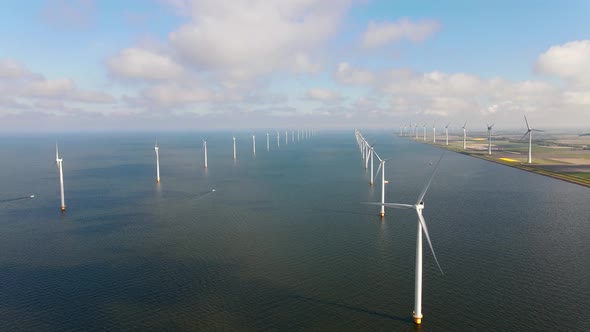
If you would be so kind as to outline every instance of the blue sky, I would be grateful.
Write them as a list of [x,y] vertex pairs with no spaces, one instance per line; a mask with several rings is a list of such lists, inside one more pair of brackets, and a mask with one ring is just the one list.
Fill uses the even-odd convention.
[[127,130],[304,127],[361,128],[396,128],[410,122],[494,122],[505,128],[518,127],[524,113],[541,126],[582,127],[590,118],[590,1],[375,1],[321,0],[235,1],[194,0],[112,1],[84,0],[10,1],[3,2],[0,21],[0,105],[1,131]]

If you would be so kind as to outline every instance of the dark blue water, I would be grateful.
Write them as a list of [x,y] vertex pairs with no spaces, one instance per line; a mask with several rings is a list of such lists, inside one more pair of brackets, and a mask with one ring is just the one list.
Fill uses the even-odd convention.
[[[72,134],[59,137],[64,169],[67,213],[59,212],[59,181],[55,165],[54,136],[6,136],[1,140],[0,245],[0,330],[279,330],[355,331],[362,330],[416,330],[412,322],[416,219],[413,210],[387,210],[384,222],[378,217],[379,207],[359,203],[380,200],[380,185],[371,188],[352,132],[322,133],[308,140],[277,146],[271,134],[271,150],[267,153],[265,132],[257,133],[257,155],[253,158],[250,133],[238,133],[238,161],[232,161],[232,133],[159,134],[162,183],[155,184],[154,134]],[[453,153],[446,153],[425,200],[424,215],[445,276],[439,273],[426,245],[424,261],[423,331],[577,331],[590,330],[590,189]],[[378,132],[364,132],[382,157],[394,159],[387,163],[387,201],[414,203],[442,150]],[[200,137],[209,137],[209,168],[204,170]]]

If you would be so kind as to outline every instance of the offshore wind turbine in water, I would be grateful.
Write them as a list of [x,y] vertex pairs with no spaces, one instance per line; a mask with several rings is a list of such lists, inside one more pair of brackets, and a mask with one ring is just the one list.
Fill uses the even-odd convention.
[[56,142],[56,163],[58,167],[59,171],[60,181],[60,190],[61,204],[60,208],[63,213],[66,209],[64,191],[63,168],[63,158],[60,158],[59,155],[58,149],[58,145]]
[[422,232],[425,235],[435,261],[442,275],[444,274],[435,254],[430,238],[426,223],[422,214],[422,210],[424,209],[424,198],[444,154],[443,152],[434,169],[429,180],[419,196],[415,204],[383,203],[367,203],[374,205],[380,205],[392,208],[403,209],[412,209],[416,211],[418,219],[417,227],[416,254],[415,281],[415,298],[413,316],[415,325],[421,325],[423,317],[422,310]]
[[159,153],[159,147],[157,141],[156,141],[154,149],[155,150],[156,158],[156,179],[157,183],[160,183],[160,172]]
[[235,136],[232,137],[233,141],[233,160],[236,160],[236,140]]
[[207,141],[205,138],[204,140],[202,139],[203,144],[204,162],[204,168],[208,168],[207,151]]

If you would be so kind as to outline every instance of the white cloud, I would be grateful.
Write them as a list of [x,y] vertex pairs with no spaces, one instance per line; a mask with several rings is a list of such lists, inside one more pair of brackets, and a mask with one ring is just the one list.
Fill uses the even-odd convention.
[[440,28],[440,24],[436,21],[432,20],[425,20],[413,22],[406,18],[403,18],[395,22],[381,22],[369,21],[367,28],[362,37],[361,44],[366,48],[374,48],[382,46],[389,43],[395,43],[403,40],[407,40],[414,43],[422,42],[427,38],[433,35]]
[[0,59],[0,79],[8,79],[17,80],[24,79],[39,78],[39,76],[31,72],[19,63],[13,60],[9,59]]
[[221,96],[218,95],[211,91],[198,86],[190,85],[182,85],[175,83],[171,83],[169,84],[161,84],[155,85],[143,90],[141,94],[142,101],[149,105],[155,104],[159,106],[175,106],[215,101],[221,101]]
[[328,89],[318,88],[313,88],[308,90],[307,94],[308,98],[312,99],[313,100],[325,102],[333,102],[337,101],[341,99],[340,95]]
[[283,69],[291,69],[294,63],[306,71],[313,70],[312,62],[300,54],[308,54],[336,33],[341,19],[349,4],[347,0],[324,1],[320,0],[287,0],[271,2],[259,0],[241,0],[229,1],[207,0],[205,1],[184,1],[176,5],[187,9],[191,16],[191,22],[170,33],[169,40],[170,46],[187,61],[203,69],[225,72],[235,79],[249,79]]
[[561,45],[552,46],[549,50],[539,56],[536,65],[536,70],[542,73],[556,76],[561,78],[576,86],[590,88],[590,40],[583,40],[579,41],[574,41]]
[[335,72],[334,77],[339,83],[348,84],[363,85],[367,85],[373,83],[376,76],[371,72],[367,70],[354,68],[350,66],[350,64],[346,62],[342,62],[338,64],[336,74]]
[[147,50],[139,48],[126,48],[117,55],[107,60],[107,66],[111,74],[121,78],[136,79],[161,80],[178,78],[183,75],[183,68],[172,59],[170,57]]

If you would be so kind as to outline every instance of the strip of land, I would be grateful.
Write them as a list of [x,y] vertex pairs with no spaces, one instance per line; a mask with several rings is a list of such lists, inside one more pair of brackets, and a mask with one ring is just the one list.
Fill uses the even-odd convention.
[[528,142],[521,142],[516,137],[497,137],[492,140],[492,154],[488,156],[488,144],[487,137],[469,137],[466,141],[466,149],[463,149],[463,136],[449,136],[449,145],[446,145],[446,137],[437,137],[437,143],[432,142],[432,136],[426,139],[404,136],[405,138],[432,145],[441,148],[526,171],[554,178],[584,186],[590,188],[590,137],[580,137],[573,135],[553,136],[539,140],[532,145],[532,163],[527,163],[528,155]]

